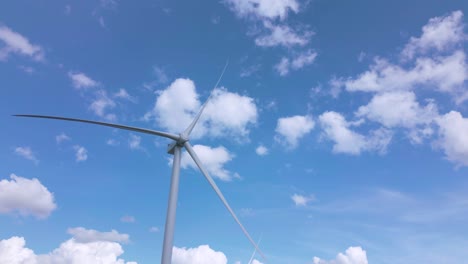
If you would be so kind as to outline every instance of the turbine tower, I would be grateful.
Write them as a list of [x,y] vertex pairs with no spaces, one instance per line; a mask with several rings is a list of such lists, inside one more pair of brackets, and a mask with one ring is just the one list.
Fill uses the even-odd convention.
[[[169,196],[164,235],[163,247],[162,251],[161,264],[170,264],[172,257],[173,240],[174,234],[176,214],[176,208],[178,196],[181,154],[182,149],[185,148],[217,195],[255,249],[264,259],[266,259],[258,246],[251,237],[236,215],[213,179],[203,165],[190,143],[190,134],[199,120],[201,115],[213,93],[212,91],[209,97],[188,127],[181,133],[177,135],[172,133],[116,124],[82,119],[54,116],[26,114],[17,114],[13,116],[61,120],[86,123],[110,127],[163,137],[172,140],[167,149],[168,153],[174,155],[173,162]],[[227,65],[226,64],[221,75],[218,80],[214,88],[216,88],[223,75]]]

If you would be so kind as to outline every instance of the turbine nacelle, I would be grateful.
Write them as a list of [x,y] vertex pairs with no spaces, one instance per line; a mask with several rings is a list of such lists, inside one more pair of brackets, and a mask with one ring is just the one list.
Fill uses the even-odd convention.
[[172,142],[168,144],[167,153],[173,155],[174,155],[175,148],[178,146],[179,147],[184,147],[185,142],[188,142],[189,140],[188,136],[184,136],[184,134],[180,134],[178,138]]

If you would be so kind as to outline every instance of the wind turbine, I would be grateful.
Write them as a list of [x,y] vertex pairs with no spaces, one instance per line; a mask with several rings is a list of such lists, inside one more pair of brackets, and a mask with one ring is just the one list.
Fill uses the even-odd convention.
[[[176,208],[178,195],[180,168],[181,154],[182,149],[185,148],[217,195],[255,249],[264,259],[266,259],[258,246],[251,237],[234,212],[213,179],[203,165],[189,141],[190,134],[199,120],[207,104],[213,93],[211,92],[209,97],[188,127],[181,133],[177,135],[171,133],[117,124],[81,119],[56,116],[25,114],[17,114],[13,116],[61,120],[86,123],[110,127],[163,137],[173,140],[168,146],[167,153],[174,155],[172,167],[172,171],[169,196],[164,235],[161,264],[171,264],[176,212]],[[222,77],[227,66],[227,62],[226,64],[214,88],[216,88]]]

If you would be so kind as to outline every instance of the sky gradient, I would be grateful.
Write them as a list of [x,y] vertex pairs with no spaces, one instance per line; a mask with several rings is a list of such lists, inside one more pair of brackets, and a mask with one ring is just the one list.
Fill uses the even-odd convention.
[[[183,131],[212,91],[212,96],[190,142],[249,232],[259,243],[268,260],[256,255],[253,263],[362,264],[463,263],[468,257],[468,59],[467,1],[399,1],[300,1],[296,0],[144,1],[101,0],[97,1],[16,1],[0,2],[0,173],[0,263],[140,263],[160,262],[172,158],[165,150],[169,141],[152,136],[85,124],[11,117],[15,114],[57,115],[102,121],[178,133]],[[253,248],[184,151],[182,165],[174,244],[173,263],[201,264],[249,263]],[[229,64],[219,85],[212,90],[227,60]]]

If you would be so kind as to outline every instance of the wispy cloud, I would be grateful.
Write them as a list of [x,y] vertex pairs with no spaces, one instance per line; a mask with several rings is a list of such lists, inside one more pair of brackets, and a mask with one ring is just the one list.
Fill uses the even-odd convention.
[[85,89],[89,88],[96,87],[100,84],[89,77],[85,74],[81,72],[69,72],[68,75],[72,82],[72,84],[75,88],[80,89]]
[[14,31],[8,27],[0,24],[0,41],[4,42],[4,47],[0,48],[0,60],[6,60],[10,54],[16,54],[26,56],[31,58],[37,61],[44,61],[44,50],[40,46],[32,44],[27,38],[20,34]]
[[255,152],[256,150],[257,155],[262,156],[264,156],[268,154],[269,152],[268,148],[264,147],[266,146],[260,145],[256,148]]
[[134,216],[126,215],[124,217],[123,215],[120,219],[121,222],[128,223],[135,223],[136,221],[135,217]]
[[86,148],[82,146],[76,145],[74,147],[76,160],[77,162],[86,161],[88,157],[88,152]]
[[40,163],[39,162],[39,161],[30,147],[17,147],[14,149],[14,153],[24,158],[32,161],[36,164]]
[[71,138],[67,135],[64,133],[62,133],[60,134],[55,137],[57,144],[59,144],[65,141],[71,140]]
[[291,197],[291,198],[296,206],[301,207],[307,206],[310,202],[315,201],[315,197],[314,195],[310,195],[306,196],[298,194],[293,194]]

